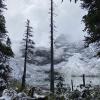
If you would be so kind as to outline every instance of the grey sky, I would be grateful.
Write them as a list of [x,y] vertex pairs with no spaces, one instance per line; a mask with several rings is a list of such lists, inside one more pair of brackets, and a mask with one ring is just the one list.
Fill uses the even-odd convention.
[[[34,41],[36,42],[37,46],[47,46],[49,42],[50,32],[49,24],[49,20],[50,20],[48,12],[49,12],[50,5],[50,0],[14,0],[7,0],[7,6],[8,10],[6,12],[6,18],[7,24],[6,22],[8,32],[9,32],[10,37],[13,43],[13,48],[16,52],[17,49],[16,49],[22,39],[24,31],[25,31],[25,21],[28,19],[32,20],[31,21],[31,25],[34,29],[33,28],[34,34]],[[61,34],[66,34],[66,38],[67,37],[72,41],[74,42],[75,41],[83,40],[84,36],[84,34],[82,31],[84,28],[84,26],[81,21],[82,20],[82,16],[85,14],[85,10],[84,12],[79,6],[81,5],[79,3],[75,4],[73,3],[75,2],[70,3],[69,1],[71,0],[63,0],[66,1],[62,4],[61,5],[61,0],[55,0],[55,12],[57,15],[55,18],[55,25],[57,26],[56,31],[54,36],[56,37],[57,36]]]

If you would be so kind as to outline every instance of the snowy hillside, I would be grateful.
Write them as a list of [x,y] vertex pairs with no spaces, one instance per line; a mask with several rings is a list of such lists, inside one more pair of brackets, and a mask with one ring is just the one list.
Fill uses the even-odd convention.
[[[66,82],[68,82],[68,77],[74,76],[81,76],[82,74],[86,74],[88,76],[99,76],[100,74],[100,59],[94,57],[94,51],[92,47],[87,48],[83,48],[83,45],[78,43],[69,43],[64,36],[62,38],[58,37],[55,42],[55,61],[60,61],[55,64],[55,70],[60,73],[63,73],[65,77]],[[48,78],[48,74],[44,72],[50,70],[50,58],[49,49],[45,48],[37,48],[36,52],[37,54],[35,56],[34,61],[38,63],[32,64],[27,64],[27,81],[29,84],[36,85],[43,85],[48,86],[48,82],[46,81],[44,82],[45,79]],[[12,73],[12,75],[14,78],[21,79],[23,70],[23,63],[24,63],[22,58],[14,56],[16,57],[10,60],[10,64],[13,70]],[[40,57],[38,56],[41,55]]]

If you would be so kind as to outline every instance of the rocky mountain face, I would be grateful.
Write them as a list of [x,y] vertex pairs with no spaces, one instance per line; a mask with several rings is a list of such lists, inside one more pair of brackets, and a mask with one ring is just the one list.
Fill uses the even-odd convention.
[[[96,49],[97,50],[93,45],[89,45],[91,46],[87,48],[84,48],[84,43],[82,41],[75,43],[69,42],[66,37],[65,35],[61,35],[57,37],[54,43],[54,61],[55,67],[61,68],[62,69],[62,73],[64,73],[65,72],[70,74],[68,75],[79,76],[85,73],[88,76],[92,76],[99,75],[99,72],[100,68],[98,66],[100,65],[99,62],[99,58],[95,57],[96,53]],[[48,48],[43,47],[39,47],[35,49],[34,54],[34,55],[31,60],[30,63],[41,66],[44,66],[50,64],[50,49]],[[93,70],[95,70],[95,74],[94,72]]]
[[[84,45],[81,46],[74,43],[69,43],[69,41],[67,41],[66,37],[63,35],[60,36],[55,40],[54,45],[54,63],[55,65],[60,63],[64,61],[67,61],[69,57],[73,55],[73,53],[82,52],[83,46]],[[34,53],[34,57],[33,55],[32,60],[31,58],[28,62],[32,64],[39,65],[43,65],[50,64],[50,48],[40,47],[36,48],[35,47]]]
[[[82,42],[74,43],[70,43],[72,42],[67,41],[66,36],[62,35],[55,40],[54,45],[54,61],[55,65],[54,67],[56,72],[57,72],[64,75],[65,81],[66,84],[70,84],[71,76],[78,77],[83,75],[84,73],[86,76],[93,77],[100,76],[100,59],[97,57],[95,57],[96,51],[96,50],[92,44],[89,48],[84,48],[84,46]],[[35,48],[34,55],[27,65],[27,75],[26,79],[28,83],[29,84],[39,86],[46,85],[43,87],[47,86],[47,87],[49,86],[49,82],[47,80],[44,85],[44,83],[45,79],[48,79],[48,77],[50,69],[50,49],[48,48],[42,47]],[[12,58],[9,63],[13,70],[12,71],[12,76],[17,79],[21,79],[23,71],[24,61],[24,59],[20,57],[14,57],[16,58]],[[75,80],[75,84],[79,83],[79,79],[81,84],[81,77],[80,79],[76,78],[77,79],[72,79]],[[99,81],[97,78],[96,81],[94,79],[93,81],[97,83],[99,83]],[[88,79],[88,81],[91,81],[91,79]]]

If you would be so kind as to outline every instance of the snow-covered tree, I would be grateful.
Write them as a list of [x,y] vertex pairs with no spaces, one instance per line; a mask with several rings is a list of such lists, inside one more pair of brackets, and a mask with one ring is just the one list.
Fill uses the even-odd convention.
[[[4,4],[4,0],[0,0],[0,82],[1,84],[1,80],[3,80],[3,82],[7,83],[10,71],[10,68],[8,64],[7,63],[7,58],[13,56],[13,52],[11,48],[12,47],[10,47],[6,44],[7,38],[8,37],[5,23],[6,23],[5,18],[3,14],[4,9],[6,9],[6,5]],[[2,85],[0,84],[0,90],[3,89]]]

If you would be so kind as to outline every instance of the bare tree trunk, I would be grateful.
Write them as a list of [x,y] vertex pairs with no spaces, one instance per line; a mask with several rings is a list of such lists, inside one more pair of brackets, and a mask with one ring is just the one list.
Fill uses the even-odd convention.
[[83,74],[83,85],[85,88],[85,74]]
[[74,90],[73,81],[74,80],[71,80],[72,92]]
[[50,86],[50,90],[53,94],[54,92],[54,52],[53,39],[53,34],[54,30],[53,27],[54,29],[53,20],[53,0],[51,0],[51,74],[50,72],[51,76]]

